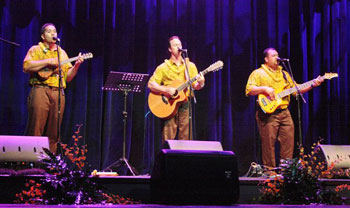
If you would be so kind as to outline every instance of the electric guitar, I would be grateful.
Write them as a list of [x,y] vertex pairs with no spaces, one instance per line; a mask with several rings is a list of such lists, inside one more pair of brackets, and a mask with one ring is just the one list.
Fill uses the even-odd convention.
[[195,81],[199,78],[200,73],[203,75],[207,74],[209,72],[213,72],[222,69],[223,65],[223,61],[217,61],[201,72],[197,75],[191,79],[184,83],[178,80],[173,80],[169,86],[176,88],[176,93],[171,98],[163,94],[155,93],[151,92],[149,95],[148,100],[149,107],[152,113],[159,118],[166,119],[170,118],[176,114],[179,107],[181,103],[187,101],[187,97],[185,93],[185,89],[191,85]]
[[[259,94],[258,96],[258,100],[257,101],[263,112],[267,113],[269,114],[274,112],[279,106],[284,104],[288,104],[288,100],[283,100],[283,98],[295,92],[297,92],[297,88],[293,87],[285,90],[281,89],[275,90],[275,98],[273,101],[270,97],[263,94]],[[339,77],[337,73],[324,73],[326,74],[320,78],[325,79],[331,79],[335,77]],[[299,90],[301,90],[309,87],[312,85],[313,81],[312,80],[299,85],[298,86]]]
[[[47,80],[55,71],[55,74],[58,70],[58,68],[54,69],[52,69],[45,67],[47,68],[42,69],[36,73],[38,74],[38,75],[41,80]],[[77,56],[60,62],[60,63],[61,66],[67,63],[69,63],[75,61],[79,59],[79,56]],[[93,54],[91,53],[86,53],[81,55],[83,59],[88,59],[93,58]]]

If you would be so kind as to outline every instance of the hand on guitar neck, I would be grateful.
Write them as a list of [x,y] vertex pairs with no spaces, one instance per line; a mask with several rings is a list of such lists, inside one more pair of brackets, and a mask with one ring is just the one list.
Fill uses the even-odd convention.
[[85,62],[84,61],[84,57],[83,57],[81,52],[80,51],[77,57],[77,61],[76,59],[75,63],[73,67],[79,67],[81,63]]
[[324,81],[324,77],[319,75],[318,77],[313,80],[312,79],[312,83],[311,88],[317,87]]
[[194,87],[196,89],[194,90],[199,90],[203,88],[205,84],[205,79],[203,74],[202,73],[201,71],[197,76],[198,78],[197,77],[197,82]]

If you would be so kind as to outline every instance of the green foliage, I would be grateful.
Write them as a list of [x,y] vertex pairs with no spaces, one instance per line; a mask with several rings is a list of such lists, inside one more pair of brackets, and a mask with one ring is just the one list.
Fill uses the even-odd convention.
[[[85,155],[86,151],[85,147],[82,148],[78,147],[78,141],[81,137],[79,134],[81,125],[72,137],[74,141],[74,147],[67,147],[66,145],[62,145],[66,158],[63,158],[55,155],[47,149],[44,150],[48,157],[43,157],[42,161],[44,164],[45,174],[45,178],[38,183],[31,179],[26,185],[30,190],[24,190],[20,193],[16,194],[16,203],[37,204],[104,204],[108,203],[127,204],[133,204],[138,203],[131,200],[108,192],[100,185],[92,181],[90,169],[85,164]],[[73,164],[73,168],[70,168],[65,160],[63,160],[68,158],[69,163]]]
[[42,183],[43,187],[46,191],[45,197],[43,203],[46,204],[84,204],[99,203],[104,201],[102,195],[103,192],[101,187],[97,184],[91,181],[89,175],[88,171],[84,171],[80,169],[75,170],[71,170],[65,162],[58,156],[54,156],[50,151],[46,149],[45,152],[49,155],[50,159],[46,161],[46,170],[47,172],[46,177]]

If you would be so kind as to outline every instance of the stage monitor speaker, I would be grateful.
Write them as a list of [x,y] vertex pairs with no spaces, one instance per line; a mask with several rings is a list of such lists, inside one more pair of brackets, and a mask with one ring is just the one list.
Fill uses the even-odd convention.
[[36,136],[0,136],[0,163],[7,162],[37,162],[39,155],[44,153],[42,148],[46,148],[49,149],[48,137]]
[[238,201],[240,192],[239,185],[237,163],[236,157],[232,151],[211,151],[189,150],[179,150],[163,149],[156,159],[151,176],[151,199],[152,203],[171,204],[209,204],[213,205],[222,204],[232,204]]
[[317,147],[321,149],[323,154],[324,161],[326,161],[328,167],[330,167],[333,162],[334,164],[334,168],[338,169],[343,168],[350,168],[350,145],[318,145]]
[[204,141],[184,140],[167,140],[164,145],[164,149],[181,150],[197,150],[216,151],[223,151],[223,149],[221,143],[217,141]]

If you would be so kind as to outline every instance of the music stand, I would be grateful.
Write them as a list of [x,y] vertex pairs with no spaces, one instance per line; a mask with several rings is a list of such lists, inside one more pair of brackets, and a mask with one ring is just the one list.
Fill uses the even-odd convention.
[[119,159],[104,169],[105,170],[111,170],[112,167],[118,167],[122,165],[126,165],[131,174],[135,177],[135,172],[133,167],[128,161],[125,156],[126,152],[126,138],[127,112],[127,96],[129,92],[138,92],[136,93],[142,92],[148,80],[149,76],[148,74],[121,72],[110,71],[110,73],[108,74],[106,82],[102,89],[106,91],[122,91],[124,94],[124,100],[123,121],[124,126],[123,129],[123,156]]

